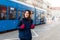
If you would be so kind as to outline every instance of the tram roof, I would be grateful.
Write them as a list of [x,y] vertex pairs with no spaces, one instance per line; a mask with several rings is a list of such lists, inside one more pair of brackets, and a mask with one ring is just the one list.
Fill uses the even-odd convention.
[[[34,8],[35,7],[26,3],[15,0],[11,0],[11,1],[21,4],[26,5],[26,6]],[[36,7],[35,8],[41,11],[46,11],[46,10]]]

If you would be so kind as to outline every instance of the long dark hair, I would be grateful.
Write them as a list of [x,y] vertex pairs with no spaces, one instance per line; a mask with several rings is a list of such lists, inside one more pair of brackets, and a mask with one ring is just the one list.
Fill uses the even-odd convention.
[[31,15],[32,14],[30,10],[26,10],[25,10],[23,15],[25,19],[25,15],[26,11],[28,11],[29,15],[30,16],[26,19],[30,20],[31,18],[30,14]]

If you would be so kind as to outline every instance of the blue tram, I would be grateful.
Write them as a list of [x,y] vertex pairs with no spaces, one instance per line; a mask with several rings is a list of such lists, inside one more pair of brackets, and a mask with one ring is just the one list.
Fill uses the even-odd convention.
[[[17,25],[19,21],[18,19],[21,19],[23,16],[22,16],[24,10],[31,10],[33,14],[32,15],[34,16],[32,18],[34,20],[34,24],[41,24],[40,18],[41,19],[41,14],[46,11],[45,11],[39,8],[27,4],[22,2],[18,2],[18,1],[12,1],[12,0],[0,0],[0,32],[7,31],[8,30],[16,29]],[[44,24],[46,22],[45,20],[43,21]],[[43,19],[44,19],[44,18]]]

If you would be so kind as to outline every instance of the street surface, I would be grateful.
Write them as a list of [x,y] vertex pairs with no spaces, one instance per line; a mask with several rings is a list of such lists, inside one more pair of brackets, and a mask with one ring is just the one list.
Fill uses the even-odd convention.
[[[54,22],[52,23],[41,25],[36,26],[35,29],[32,29],[33,40],[60,40],[60,22]],[[2,34],[0,34],[0,40],[19,40],[18,35],[18,30],[14,31],[13,31]]]

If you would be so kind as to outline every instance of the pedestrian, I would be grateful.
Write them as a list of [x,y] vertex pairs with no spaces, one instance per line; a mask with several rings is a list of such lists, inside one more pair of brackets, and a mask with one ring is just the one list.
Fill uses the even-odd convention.
[[31,11],[30,10],[26,10],[23,16],[25,17],[21,19],[19,25],[18,24],[19,34],[19,39],[22,40],[32,40],[32,36],[31,29],[34,29],[35,25],[34,27],[33,20],[31,18]]

